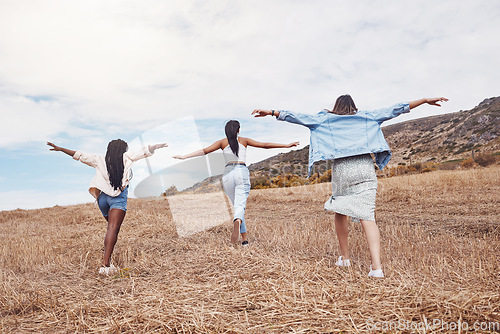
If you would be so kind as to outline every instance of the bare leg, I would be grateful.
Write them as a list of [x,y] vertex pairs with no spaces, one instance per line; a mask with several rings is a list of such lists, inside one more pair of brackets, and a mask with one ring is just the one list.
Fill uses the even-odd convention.
[[243,232],[245,233],[241,233],[242,241],[242,242],[247,241],[247,232]]
[[335,228],[337,235],[341,255],[343,260],[349,259],[348,244],[348,231],[349,233],[348,227],[347,216],[337,213],[336,212],[334,217],[335,223]]
[[120,209],[111,209],[107,218],[108,224],[107,230],[104,241],[104,256],[103,265],[107,267],[110,266],[110,258],[117,240],[118,235],[120,228],[125,216],[126,212]]
[[378,227],[375,221],[361,220],[361,223],[364,229],[366,236],[368,244],[371,257],[372,267],[373,270],[377,270],[381,269],[380,250],[380,235]]
[[231,242],[234,244],[236,244],[238,240],[240,227],[241,221],[242,220],[238,218],[233,221],[233,229],[231,237]]

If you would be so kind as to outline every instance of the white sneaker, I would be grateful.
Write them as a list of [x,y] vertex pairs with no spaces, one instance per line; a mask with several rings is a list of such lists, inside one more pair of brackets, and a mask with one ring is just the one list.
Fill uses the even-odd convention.
[[368,274],[369,277],[381,278],[385,277],[384,276],[382,269],[374,270],[373,271],[371,264],[370,267],[370,272]]
[[99,274],[104,275],[110,275],[116,273],[118,270],[119,269],[112,264],[108,267],[106,267],[104,266],[99,269]]
[[350,260],[349,259],[343,260],[341,255],[340,257],[339,255],[339,257],[336,263],[334,264],[337,266],[343,267],[347,267],[351,266]]

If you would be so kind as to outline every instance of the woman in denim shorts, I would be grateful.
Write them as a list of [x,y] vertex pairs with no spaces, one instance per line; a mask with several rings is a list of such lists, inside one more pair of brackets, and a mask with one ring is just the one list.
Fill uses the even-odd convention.
[[231,238],[231,243],[236,244],[241,232],[242,242],[242,246],[248,246],[247,231],[244,216],[246,204],[250,189],[250,181],[249,172],[246,163],[246,152],[247,146],[251,146],[268,149],[271,148],[289,148],[299,145],[297,141],[289,144],[265,143],[256,141],[252,139],[238,136],[240,127],[239,121],[231,120],[226,123],[225,130],[226,138],[221,139],[209,146],[203,149],[184,155],[173,156],[173,158],[180,159],[185,159],[205,155],[220,149],[222,150],[226,165],[222,181],[224,190],[234,207],[233,228]]
[[104,256],[102,266],[99,270],[99,273],[108,275],[118,270],[110,262],[111,256],[116,243],[119,231],[127,210],[128,187],[131,177],[131,169],[133,162],[151,156],[156,149],[168,146],[166,143],[151,145],[142,148],[140,151],[129,153],[127,143],[120,139],[110,141],[105,156],[88,154],[63,148],[49,142],[46,143],[53,148],[49,150],[63,152],[71,157],[96,169],[96,173],[90,184],[89,192],[96,200],[102,214],[108,223],[107,230],[104,241]]

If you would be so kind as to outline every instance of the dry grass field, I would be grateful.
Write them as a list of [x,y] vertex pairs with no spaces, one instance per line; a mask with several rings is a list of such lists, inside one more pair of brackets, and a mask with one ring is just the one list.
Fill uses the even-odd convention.
[[473,332],[474,323],[480,333],[500,331],[493,323],[500,322],[500,166],[462,171],[441,171],[379,180],[376,214],[382,237],[384,279],[368,279],[369,255],[363,231],[358,224],[351,223],[350,246],[354,265],[347,270],[334,265],[338,253],[332,215],[323,212],[323,204],[330,194],[330,184],[251,191],[246,214],[251,246],[234,248],[229,245],[230,222],[187,237],[178,237],[167,199],[129,200],[129,209],[115,249],[114,260],[122,269],[118,276],[104,277],[97,274],[102,254],[105,223],[97,208],[91,204],[23,211],[19,210],[0,212],[0,332],[85,333],[118,332],[203,333],[374,333],[389,328],[386,332],[445,333]]

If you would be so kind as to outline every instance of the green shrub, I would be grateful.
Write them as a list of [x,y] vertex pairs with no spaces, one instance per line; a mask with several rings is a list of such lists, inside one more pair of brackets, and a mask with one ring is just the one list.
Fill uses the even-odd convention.
[[467,158],[469,159],[464,160],[461,164],[462,167],[465,168],[472,168],[475,164],[474,160],[471,158]]

